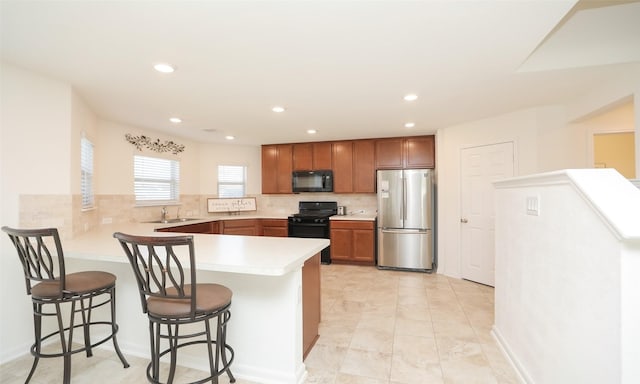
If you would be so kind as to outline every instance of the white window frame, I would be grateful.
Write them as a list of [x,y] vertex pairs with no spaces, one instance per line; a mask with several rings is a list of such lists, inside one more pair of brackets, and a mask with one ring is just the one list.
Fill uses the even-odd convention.
[[94,175],[94,146],[92,142],[83,136],[80,143],[80,155],[81,199],[82,209],[85,210],[91,209],[95,207],[95,198],[93,185]]
[[179,202],[180,168],[180,161],[158,157],[138,155],[134,155],[133,163],[134,173],[134,192],[136,201],[136,205],[158,205],[175,204]]
[[[247,167],[243,165],[218,165],[218,197],[221,198],[246,197]],[[241,195],[230,193],[239,186],[241,189]],[[234,188],[225,190],[226,187],[236,187]]]

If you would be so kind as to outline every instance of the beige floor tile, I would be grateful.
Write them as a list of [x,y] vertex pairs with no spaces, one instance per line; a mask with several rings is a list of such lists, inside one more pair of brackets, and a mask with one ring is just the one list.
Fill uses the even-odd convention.
[[340,373],[358,376],[363,376],[380,380],[384,380],[388,382],[390,373],[391,361],[391,353],[386,353],[353,349],[349,349],[346,354],[344,361],[340,369]]
[[394,340],[392,332],[357,328],[353,335],[350,345],[350,348],[354,349],[386,353],[390,354],[393,350],[393,342]]
[[368,377],[352,375],[340,373],[336,377],[335,384],[385,384],[389,381],[385,379],[377,379]]
[[[332,264],[321,266],[321,302],[322,308],[319,339],[305,361],[308,373],[305,384],[437,384],[445,383],[519,384],[517,375],[499,349],[492,335],[494,295],[493,288],[471,282],[439,275],[398,271],[380,270],[376,268]],[[146,370],[148,359],[126,356],[132,366],[125,370],[112,351],[96,349],[95,356],[89,359],[79,354],[74,356],[72,364],[72,384],[115,383],[146,383]],[[5,384],[23,384],[33,360],[29,354],[0,366],[0,383]],[[42,359],[30,384],[45,384],[61,382],[62,377],[61,359]],[[203,372],[182,367],[178,370],[179,384],[202,377]],[[236,384],[259,384],[237,379]],[[220,384],[229,384],[228,378],[224,374]]]

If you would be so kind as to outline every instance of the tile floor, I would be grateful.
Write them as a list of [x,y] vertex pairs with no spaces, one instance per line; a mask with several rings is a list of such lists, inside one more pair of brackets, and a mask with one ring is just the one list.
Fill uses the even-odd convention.
[[[516,375],[499,350],[490,333],[493,322],[493,288],[440,275],[378,270],[373,267],[322,265],[322,319],[319,340],[305,361],[308,372],[307,384],[359,384],[518,383]],[[72,384],[115,383],[146,383],[146,359],[128,356],[131,367],[124,370],[114,353],[99,349],[90,360],[79,354],[74,357],[72,365]],[[23,383],[32,361],[28,355],[0,366],[0,382],[8,384]],[[60,382],[63,375],[59,359],[41,359],[31,383],[39,384]],[[202,377],[197,370],[180,369],[180,383]],[[238,379],[237,384],[255,384]],[[225,375],[220,384],[229,383]]]

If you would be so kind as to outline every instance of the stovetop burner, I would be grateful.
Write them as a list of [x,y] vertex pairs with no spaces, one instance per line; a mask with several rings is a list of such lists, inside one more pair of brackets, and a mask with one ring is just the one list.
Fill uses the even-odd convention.
[[289,217],[305,219],[308,218],[327,218],[333,215],[337,214],[337,202],[320,202],[300,201],[298,205],[299,205],[299,212]]

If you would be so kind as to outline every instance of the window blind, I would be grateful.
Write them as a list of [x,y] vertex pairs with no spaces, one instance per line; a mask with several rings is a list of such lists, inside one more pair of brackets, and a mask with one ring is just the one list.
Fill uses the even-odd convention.
[[82,208],[92,208],[94,204],[93,177],[93,145],[87,138],[81,138],[80,164],[81,174],[81,192]]
[[222,198],[237,197],[245,197],[246,177],[246,166],[238,166],[218,165],[218,196]]
[[137,202],[154,202],[177,201],[179,198],[179,180],[180,166],[179,161],[142,156],[134,156],[134,190]]

